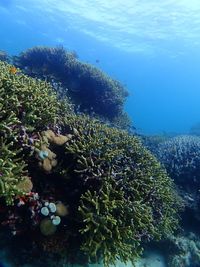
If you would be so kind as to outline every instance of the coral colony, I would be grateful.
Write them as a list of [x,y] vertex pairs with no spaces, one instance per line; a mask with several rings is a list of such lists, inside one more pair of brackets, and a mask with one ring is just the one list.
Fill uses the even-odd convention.
[[78,111],[97,116],[124,129],[131,126],[131,122],[127,114],[123,110],[123,106],[128,95],[127,90],[123,87],[121,83],[111,78],[101,71],[93,66],[79,61],[75,53],[71,53],[60,47],[56,48],[42,47],[34,47],[23,52],[18,56],[14,56],[14,64],[24,71],[28,76],[44,79],[50,82],[56,90],[62,97],[66,95],[70,97]]
[[[153,155],[145,149],[137,138],[124,131],[83,114],[75,113],[70,98],[62,102],[50,83],[29,77],[5,62],[0,62],[0,208],[0,218],[1,228],[12,233],[11,240],[20,247],[24,245],[18,240],[26,240],[23,250],[23,254],[40,256],[49,255],[61,258],[66,258],[68,262],[76,260],[83,263],[103,261],[105,267],[119,259],[123,262],[130,260],[134,263],[142,251],[143,243],[152,240],[158,240],[164,236],[172,234],[178,225],[177,214],[179,207],[178,198],[172,181]],[[100,75],[99,82],[105,83],[105,77]],[[57,50],[52,50],[53,56]],[[31,261],[27,256],[26,261]]]

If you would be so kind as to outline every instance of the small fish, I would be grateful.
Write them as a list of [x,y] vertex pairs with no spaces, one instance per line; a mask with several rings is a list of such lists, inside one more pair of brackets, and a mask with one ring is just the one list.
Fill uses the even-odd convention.
[[98,59],[95,60],[96,63],[100,63],[100,60]]
[[18,71],[16,67],[12,66],[11,66],[9,70],[10,73],[12,74],[16,74]]

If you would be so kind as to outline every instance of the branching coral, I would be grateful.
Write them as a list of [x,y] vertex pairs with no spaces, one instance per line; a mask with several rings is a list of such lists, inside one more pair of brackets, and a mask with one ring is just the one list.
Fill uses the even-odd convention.
[[165,172],[153,156],[143,148],[137,138],[129,136],[126,132],[111,128],[88,117],[72,117],[67,117],[68,130],[74,133],[73,137],[65,146],[69,161],[69,167],[67,173],[67,177],[73,179],[74,183],[78,183],[82,193],[79,205],[79,210],[83,223],[80,231],[83,239],[81,247],[83,251],[87,252],[92,261],[103,258],[105,266],[107,266],[118,258],[125,262],[129,260],[134,261],[136,256],[140,251],[140,244],[141,240],[147,240],[155,238],[159,238],[165,234],[171,233],[177,224],[176,214],[177,208],[175,201],[176,197],[171,180],[167,176]]
[[159,145],[164,142],[169,140],[170,138],[171,137],[165,134],[161,135],[153,135],[149,136],[141,135],[141,140],[144,146],[149,150],[150,150],[155,156],[158,150]]
[[[59,104],[56,96],[49,84],[36,80],[30,78],[24,75],[19,71],[14,75],[11,70],[11,66],[5,63],[0,62],[0,107],[3,112],[1,115],[1,120],[8,126],[7,121],[12,115],[16,118],[28,129],[32,131],[36,129],[44,128],[43,126],[55,122],[58,112],[59,108]],[[16,121],[14,121],[12,126],[16,126]]]
[[23,187],[22,188],[22,184],[26,179],[30,179],[27,177],[27,173],[25,169],[26,166],[25,163],[18,155],[21,151],[19,149],[18,151],[13,147],[13,143],[7,143],[1,139],[0,142],[0,197],[4,197],[8,205],[13,204],[13,200],[17,195],[21,195],[27,193],[27,189]]
[[183,214],[182,224],[189,226],[192,220],[194,224],[199,222],[200,214],[199,216],[200,190],[200,137],[194,136],[184,135],[186,136],[178,136],[162,143],[157,147],[156,155],[165,167],[170,176],[173,178],[179,190],[180,194],[183,198],[185,203],[186,210]]
[[200,138],[193,136],[179,136],[162,143],[158,146],[157,153],[156,153],[159,159],[165,166],[170,176],[174,179],[177,184],[191,187],[195,187],[200,184]]
[[[110,183],[105,182],[99,193],[95,192],[87,191],[81,198],[79,210],[82,216],[83,221],[85,225],[79,232],[84,236],[84,243],[81,249],[89,255],[90,261],[98,261],[101,256],[105,266],[109,266],[110,263],[115,264],[116,258],[120,258],[125,263],[130,257],[130,254],[133,260],[134,259],[139,256],[140,248],[139,236],[141,231],[146,231],[148,226],[146,222],[152,220],[148,210],[144,210],[141,203],[136,203],[133,208],[131,201],[125,198],[123,191],[119,191],[113,182],[114,186]],[[142,212],[144,216],[141,216]],[[142,219],[139,219],[140,215]]]
[[[10,224],[14,234],[23,231],[29,236],[30,241],[37,245],[43,233],[51,243],[45,242],[46,247],[51,248],[53,235],[59,236],[58,245],[63,243],[60,237],[66,240],[68,248],[66,254],[70,260],[70,253],[80,255],[85,259],[93,261],[103,260],[105,267],[119,259],[126,263],[130,259],[133,263],[141,250],[141,242],[151,240],[173,232],[177,225],[177,215],[178,205],[172,182],[156,160],[141,144],[139,140],[126,132],[99,122],[91,117],[67,113],[60,108],[68,106],[58,100],[51,86],[45,82],[38,81],[21,74],[19,70],[5,63],[0,63],[0,108],[2,112],[0,116],[0,134],[2,139],[0,151],[1,155],[0,166],[1,196],[5,197],[8,204],[12,204],[16,197],[33,189],[30,193],[14,202],[14,206],[9,208],[8,215],[5,220],[5,224]],[[27,147],[33,153],[26,153]],[[114,81],[108,81],[113,85]],[[28,180],[30,175],[32,181]],[[86,65],[86,75],[88,70]]]
[[[28,183],[22,182],[25,170],[24,157],[24,148],[35,144],[32,136],[37,131],[43,130],[48,126],[54,126],[63,115],[66,109],[60,110],[66,105],[59,102],[55,93],[50,85],[44,82],[30,78],[21,73],[19,70],[4,62],[0,62],[0,129],[1,145],[0,149],[1,159],[1,164],[0,171],[3,175],[0,177],[1,185],[1,196],[5,197],[7,202],[11,203],[17,194],[23,193],[22,189],[26,187],[26,192],[27,190]],[[20,182],[18,188],[17,187],[17,182]],[[29,188],[31,188],[31,183],[29,183]]]
[[124,87],[117,81],[109,77],[104,73],[93,66],[92,65],[80,62],[74,55],[75,54],[69,52],[62,48],[34,47],[16,56],[14,61],[16,65],[22,69],[28,74],[34,76],[32,77],[46,78],[50,81],[53,80],[61,83],[63,87],[58,93],[70,96],[81,112],[93,112],[100,116],[110,120],[117,119],[126,124],[129,123],[127,119],[127,115],[122,114],[124,102],[128,94]]

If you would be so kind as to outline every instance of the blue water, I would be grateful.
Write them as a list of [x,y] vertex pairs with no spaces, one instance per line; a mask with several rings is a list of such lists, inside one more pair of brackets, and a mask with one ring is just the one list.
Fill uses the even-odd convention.
[[16,54],[27,48],[37,45],[46,45],[50,46],[61,45],[68,49],[75,50],[78,54],[81,60],[94,64],[115,78],[121,81],[127,88],[130,94],[125,107],[132,119],[138,131],[150,134],[155,133],[168,132],[187,133],[192,125],[200,121],[200,111],[199,106],[200,90],[199,71],[200,49],[199,37],[200,33],[200,24],[198,13],[200,6],[199,1],[155,1],[151,0],[145,1],[137,1],[125,0],[111,1],[87,0],[82,1],[74,0],[67,1],[61,0],[56,1],[52,0],[41,1],[37,0],[0,0],[0,26],[1,48],[12,54]]

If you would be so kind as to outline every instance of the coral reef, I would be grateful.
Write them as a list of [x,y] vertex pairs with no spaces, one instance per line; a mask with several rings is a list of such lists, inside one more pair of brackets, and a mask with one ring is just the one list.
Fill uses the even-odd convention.
[[0,61],[4,61],[9,62],[10,61],[10,57],[8,55],[5,51],[0,50]]
[[166,168],[169,175],[173,178],[176,185],[180,194],[184,200],[185,207],[185,211],[182,215],[182,222],[183,226],[192,230],[192,228],[196,229],[199,223],[200,219],[199,207],[200,203],[200,137],[196,136],[178,136],[160,144],[156,153],[158,158]]
[[21,184],[28,179],[27,175],[25,162],[17,155],[22,151],[14,149],[12,142],[8,143],[2,139],[0,141],[0,196],[5,198],[6,201],[8,205],[12,204],[13,203],[13,199],[15,196],[27,193],[27,188],[26,188]]
[[62,87],[57,88],[62,97],[64,95],[70,96],[73,101],[80,112],[94,113],[99,116],[111,121],[116,120],[121,123],[121,128],[125,124],[129,126],[130,122],[123,110],[123,105],[128,94],[124,87],[117,81],[111,78],[95,67],[89,64],[80,62],[74,54],[67,51],[61,47],[56,48],[42,47],[34,47],[22,53],[14,58],[14,64],[22,69],[26,74],[44,79],[48,79],[48,81],[61,83]]
[[143,145],[155,155],[157,154],[158,148],[160,144],[164,142],[169,140],[171,138],[167,135],[148,135],[150,136],[141,135],[140,137],[143,144]]
[[134,262],[142,250],[142,243],[173,233],[178,223],[177,212],[179,208],[179,203],[173,183],[152,154],[145,149],[137,138],[123,131],[105,124],[88,116],[76,115],[71,111],[69,103],[59,101],[54,89],[47,83],[26,76],[6,63],[0,62],[0,131],[1,142],[0,179],[1,186],[0,197],[1,206],[0,213],[0,225],[12,233],[12,244],[18,247],[24,246],[21,260],[32,261],[33,254],[40,258],[43,253],[42,249],[46,252],[51,251],[51,259],[55,257],[66,258],[68,262],[82,261],[82,265],[88,262],[98,262],[102,260],[105,267],[117,260]]
[[171,267],[186,267],[199,266],[200,264],[200,242],[199,237],[195,234],[191,232],[186,235],[170,236],[167,241],[165,245],[170,253],[166,254],[167,258],[168,266]]
[[163,163],[167,170],[170,176],[175,180],[176,184],[190,187],[194,188],[200,185],[200,138],[198,137],[186,135],[187,136],[180,136],[170,139],[170,140],[160,144],[158,147],[157,152],[158,159]]
[[31,182],[27,183],[26,170],[26,166],[23,158],[26,147],[30,147],[33,142],[34,131],[45,129],[45,125],[54,125],[61,115],[62,111],[59,112],[62,106],[58,101],[55,93],[49,84],[45,82],[38,81],[28,77],[21,73],[20,70],[13,71],[11,66],[4,62],[0,62],[0,135],[1,139],[0,146],[0,153],[1,157],[0,164],[0,169],[1,175],[0,179],[1,187],[0,191],[1,195],[5,197],[6,201],[11,204],[13,200],[18,194],[27,192],[28,188],[27,187],[31,188]]
[[88,117],[79,116],[67,118],[67,122],[70,127],[71,131],[75,131],[73,138],[66,145],[66,154],[74,161],[68,162],[71,166],[66,173],[66,179],[73,177],[74,183],[76,182],[81,185],[80,190],[84,188],[88,188],[88,190],[82,193],[79,205],[79,209],[83,222],[85,222],[80,230],[84,241],[81,247],[82,250],[88,252],[93,260],[103,256],[105,266],[114,262],[118,258],[125,262],[128,260],[134,260],[140,251],[140,244],[141,240],[150,240],[154,238],[158,238],[167,233],[172,231],[177,222],[174,216],[176,212],[175,197],[172,183],[153,156],[143,148],[137,138],[130,136],[124,132],[114,128],[110,128],[93,120]]
[[58,113],[60,106],[57,100],[56,94],[48,83],[33,79],[26,76],[19,71],[14,74],[11,70],[11,66],[5,63],[1,62],[0,65],[0,103],[1,115],[0,132],[4,134],[8,131],[13,132],[17,126],[22,125],[28,130],[33,132],[35,130],[43,129],[45,124],[46,125],[55,123],[58,116]]

